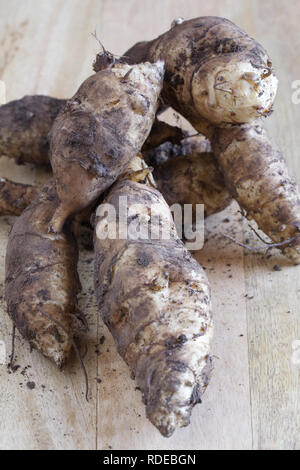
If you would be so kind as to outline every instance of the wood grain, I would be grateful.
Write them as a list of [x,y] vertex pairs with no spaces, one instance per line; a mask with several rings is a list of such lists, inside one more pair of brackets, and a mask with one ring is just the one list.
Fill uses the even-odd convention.
[[[206,226],[208,240],[204,249],[194,255],[205,267],[212,286],[215,323],[214,357],[214,376],[202,404],[195,408],[190,426],[178,432],[167,441],[146,419],[140,395],[128,375],[127,367],[118,356],[109,333],[98,317],[93,297],[92,274],[92,252],[82,250],[79,268],[83,286],[80,305],[87,314],[91,328],[87,338],[89,350],[86,360],[91,387],[89,404],[84,401],[84,383],[81,371],[74,357],[64,373],[60,373],[45,359],[35,352],[30,354],[26,342],[17,338],[17,362],[21,367],[13,374],[8,374],[6,366],[0,365],[0,449],[277,449],[300,449],[300,366],[292,361],[293,342],[300,339],[299,299],[300,293],[299,268],[290,266],[275,251],[271,260],[260,254],[247,253],[224,238],[223,233],[234,233],[237,240],[247,236],[256,245],[246,224],[240,220],[236,205],[232,205],[228,211],[210,219]],[[267,120],[267,126],[285,153],[292,172],[300,183],[300,167],[298,155],[300,136],[297,124],[300,120],[300,106],[292,103],[292,81],[300,79],[299,40],[300,5],[297,0],[282,1],[232,0],[151,0],[63,0],[0,0],[0,80],[5,81],[7,100],[20,98],[25,94],[43,93],[59,97],[71,97],[83,79],[92,73],[91,65],[99,46],[90,33],[95,30],[106,48],[119,55],[136,41],[152,38],[167,29],[175,17],[189,18],[206,15],[224,16],[234,21],[265,45],[273,59],[280,82],[274,115]],[[4,340],[9,355],[12,325],[7,316],[3,298],[4,260],[8,234],[14,219],[2,216],[0,224],[0,341]],[[24,182],[43,183],[49,174],[29,166],[18,166],[3,156],[0,160],[0,175]],[[25,385],[30,381],[37,384],[32,391]],[[281,264],[281,272],[272,271],[275,264]],[[229,215],[232,222],[224,222]]]
[[[256,449],[300,449],[300,367],[292,363],[292,343],[300,338],[299,295],[299,267],[291,267],[286,260],[275,252],[269,261],[266,257],[248,255],[245,259],[245,272],[247,292],[255,297],[247,305],[249,355],[252,408],[253,444]],[[274,113],[266,123],[270,133],[284,152],[292,173],[300,184],[300,167],[299,160],[300,136],[297,128],[300,117],[300,106],[292,104],[292,82],[300,77],[299,58],[295,51],[299,45],[299,37],[297,30],[300,19],[299,3],[295,1],[283,2],[278,1],[266,2],[254,1],[248,11],[249,33],[262,42],[271,54],[279,81],[279,89]],[[282,271],[274,273],[273,268],[277,264],[281,265]]]

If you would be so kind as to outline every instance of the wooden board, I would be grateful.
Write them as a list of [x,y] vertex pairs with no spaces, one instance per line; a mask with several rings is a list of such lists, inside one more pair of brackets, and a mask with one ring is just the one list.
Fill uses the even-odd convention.
[[[74,357],[63,374],[35,351],[30,354],[28,345],[18,337],[16,345],[19,370],[9,375],[5,365],[0,365],[0,449],[300,449],[300,367],[296,350],[300,336],[299,300],[300,295],[299,268],[291,266],[276,252],[270,260],[259,254],[247,253],[224,238],[223,233],[234,233],[241,241],[245,235],[257,244],[233,204],[227,211],[207,221],[206,228],[208,241],[196,257],[205,268],[212,286],[215,323],[214,356],[214,374],[202,405],[195,408],[190,426],[177,432],[169,439],[164,439],[146,419],[140,395],[130,378],[126,366],[118,356],[109,333],[98,317],[93,296],[92,273],[92,252],[82,249],[79,269],[83,287],[79,303],[89,318],[88,353],[86,360],[91,387],[89,404],[84,401],[84,378]],[[300,79],[299,38],[300,6],[298,1],[216,0],[207,1],[195,0],[87,0],[83,2],[79,0],[0,0],[0,80],[5,81],[7,100],[20,98],[25,94],[43,93],[61,97],[70,97],[84,78],[91,74],[91,64],[99,46],[90,34],[96,29],[106,48],[119,55],[136,41],[152,38],[167,29],[174,18],[213,15],[225,16],[237,23],[265,45],[273,59],[280,84],[274,115],[267,121],[267,126],[285,153],[292,172],[300,183],[300,166],[298,157],[300,106],[292,103],[292,81]],[[9,355],[12,325],[6,314],[3,293],[5,248],[13,218],[1,217],[0,222],[0,343]],[[48,175],[31,167],[20,167],[2,156],[0,160],[0,174],[18,181],[40,183],[46,180]],[[281,272],[272,271],[275,264],[281,264]],[[31,391],[26,382],[35,382],[35,388]],[[103,334],[106,338],[103,344],[98,343]]]

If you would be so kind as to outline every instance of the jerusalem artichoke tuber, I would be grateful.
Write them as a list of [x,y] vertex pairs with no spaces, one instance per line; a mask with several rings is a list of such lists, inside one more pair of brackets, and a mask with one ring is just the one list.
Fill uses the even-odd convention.
[[214,141],[213,149],[216,154],[229,190],[249,216],[254,218],[259,226],[276,244],[281,242],[284,253],[296,263],[300,263],[300,238],[297,234],[300,221],[298,190],[287,174],[287,170],[282,156],[268,138],[260,122],[257,128],[255,121],[270,114],[277,89],[277,80],[273,72],[271,61],[263,48],[235,25],[226,19],[214,17],[202,17],[175,24],[170,30],[153,41],[138,43],[125,54],[131,61],[165,59],[166,68],[163,95],[164,103],[172,106],[187,119],[199,131]]
[[50,229],[55,232],[60,232],[68,216],[72,215],[82,210],[90,204],[117,179],[131,159],[141,148],[151,129],[158,103],[158,99],[161,89],[164,70],[163,62],[159,61],[155,64],[146,63],[130,67],[126,64],[118,64],[110,68],[99,71],[84,82],[72,99],[68,102],[55,121],[51,131],[50,157],[60,203],[50,223]]
[[216,17],[201,17],[177,23],[168,31],[152,41],[138,43],[124,54],[128,61],[134,63],[148,61],[164,60],[166,69],[162,97],[165,104],[171,106],[182,115],[200,132],[209,136],[212,129],[211,124],[220,126],[225,123],[241,123],[248,122],[267,114],[271,111],[277,88],[277,80],[272,69],[272,63],[263,47],[251,38],[237,26],[227,19]]
[[28,340],[31,346],[37,349],[44,355],[54,361],[60,369],[65,363],[73,344],[73,337],[84,325],[84,318],[77,305],[77,294],[80,288],[80,284],[77,272],[77,264],[78,254],[76,242],[70,226],[66,224],[63,232],[57,235],[48,233],[48,224],[59,202],[56,193],[54,181],[52,180],[45,184],[33,202],[16,221],[10,234],[7,248],[6,261],[6,270],[5,293],[9,314],[22,336]]
[[[107,224],[107,233],[114,229],[114,220],[106,219],[97,211],[94,240],[95,252],[95,287],[100,314],[113,335],[119,353],[128,365],[132,375],[142,392],[148,418],[164,436],[169,437],[177,427],[188,425],[193,406],[200,402],[209,380],[211,365],[209,353],[212,334],[212,323],[209,285],[205,273],[178,238],[168,206],[158,191],[145,182],[145,172],[144,167],[136,159],[130,164],[126,175],[112,187],[105,201],[116,209],[117,231],[121,224],[119,201],[123,197],[127,198],[130,215],[125,223],[130,232],[130,221],[160,230],[170,228],[170,239],[163,239],[160,232],[158,239],[145,238],[140,235],[125,238],[110,239],[99,236],[99,227]],[[151,217],[151,209],[155,204],[160,220]]]
[[282,251],[296,264],[300,264],[300,198],[298,189],[294,180],[289,177],[287,167],[281,152],[270,140],[260,121],[249,124],[216,130],[212,141],[214,153],[225,176],[225,180],[231,194],[245,211],[248,219],[254,219],[261,230],[271,238],[274,243],[282,243]]

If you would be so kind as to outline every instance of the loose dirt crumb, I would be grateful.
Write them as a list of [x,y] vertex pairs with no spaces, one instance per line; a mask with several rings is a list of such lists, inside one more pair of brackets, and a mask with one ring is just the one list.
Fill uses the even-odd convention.
[[14,373],[18,371],[17,370],[22,366],[16,364],[12,365],[10,362],[7,367],[10,371]]
[[35,389],[36,386],[35,382],[27,382],[26,387],[27,385],[27,388],[31,390]]
[[102,345],[104,343],[105,339],[106,339],[104,335],[102,335],[99,341],[100,342],[98,343]]

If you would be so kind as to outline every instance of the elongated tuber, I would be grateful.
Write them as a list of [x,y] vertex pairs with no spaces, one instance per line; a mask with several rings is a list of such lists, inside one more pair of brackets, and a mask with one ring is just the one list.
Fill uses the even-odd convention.
[[77,245],[70,226],[66,224],[63,232],[57,235],[48,233],[48,224],[59,202],[56,193],[54,181],[52,180],[45,184],[32,203],[17,220],[9,236],[6,258],[6,270],[5,293],[9,315],[24,338],[28,340],[31,346],[37,349],[44,355],[54,361],[60,369],[65,363],[73,344],[73,338],[81,329],[84,325],[83,315],[79,310],[77,303],[77,294],[80,288],[80,284],[77,272],[77,266],[78,254]]
[[[145,171],[143,166],[135,160],[130,166],[126,175],[112,187],[105,201],[116,209],[117,231],[121,224],[119,205],[120,197],[127,198],[130,215],[125,224],[130,231],[130,221],[148,227],[151,221],[154,232],[170,227],[170,239],[164,239],[160,234],[156,239],[146,238],[141,235],[129,235],[128,239],[103,239],[99,233],[99,228],[105,225],[108,233],[114,230],[114,221],[99,214],[96,218],[94,244],[95,248],[95,287],[100,314],[113,335],[119,353],[128,365],[132,375],[142,392],[148,418],[164,436],[169,437],[176,428],[188,425],[193,406],[200,402],[209,380],[211,365],[209,353],[212,334],[210,291],[205,273],[178,238],[168,206],[159,192],[145,182]],[[155,214],[160,216],[160,220],[151,216],[151,208],[156,205]]]
[[226,183],[232,195],[245,211],[249,219],[254,219],[261,230],[265,233],[276,243],[282,242],[282,249],[285,255],[289,257],[296,264],[300,264],[300,198],[298,189],[294,180],[289,177],[288,170],[282,154],[278,148],[271,142],[266,132],[262,127],[260,121],[242,126],[235,126],[229,129],[216,129],[213,141],[213,148],[221,169],[225,175]]
[[51,133],[51,148],[50,157],[60,203],[51,221],[50,229],[55,232],[60,232],[67,217],[82,210],[98,198],[101,193],[105,190],[118,178],[129,162],[141,148],[151,129],[154,120],[163,79],[164,68],[163,62],[159,61],[155,64],[146,63],[131,67],[126,64],[118,64],[110,68],[99,71],[84,82],[72,99],[68,102],[55,121]]

